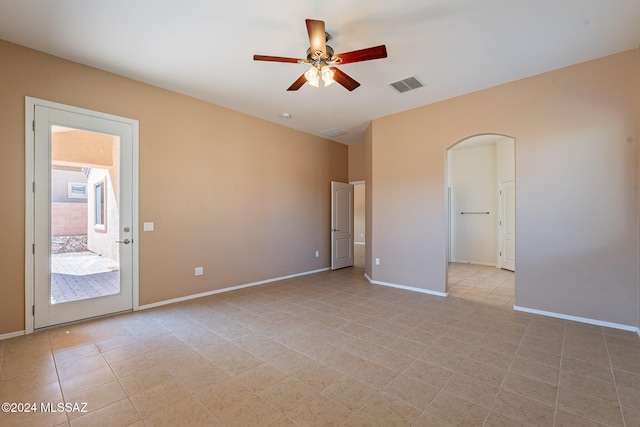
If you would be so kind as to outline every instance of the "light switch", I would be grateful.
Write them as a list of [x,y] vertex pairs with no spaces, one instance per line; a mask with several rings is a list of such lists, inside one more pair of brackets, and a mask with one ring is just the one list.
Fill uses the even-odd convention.
[[143,230],[146,231],[154,231],[154,223],[152,222],[144,222],[143,225]]

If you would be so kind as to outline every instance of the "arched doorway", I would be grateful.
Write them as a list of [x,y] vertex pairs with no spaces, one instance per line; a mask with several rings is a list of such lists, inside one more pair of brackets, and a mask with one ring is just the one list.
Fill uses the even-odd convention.
[[450,295],[501,306],[513,307],[515,303],[515,141],[512,137],[496,134],[484,134],[470,137],[458,142],[447,150],[447,160],[448,252],[447,290]]

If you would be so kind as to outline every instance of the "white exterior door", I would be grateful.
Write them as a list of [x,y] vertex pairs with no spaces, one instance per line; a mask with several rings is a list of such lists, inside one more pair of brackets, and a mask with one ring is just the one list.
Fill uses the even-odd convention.
[[515,184],[512,180],[511,182],[500,183],[499,195],[500,205],[499,244],[500,242],[500,268],[508,270],[515,271],[515,244],[516,240],[515,219]]
[[32,238],[32,256],[27,262],[27,294],[31,285],[33,292],[33,328],[39,328],[132,309],[137,305],[137,154],[138,125],[136,121],[28,98],[27,118],[32,117],[33,143],[29,157],[33,156],[33,174],[32,203],[27,202],[27,217],[32,216],[33,225],[26,235]]
[[332,255],[331,270],[352,266],[354,261],[353,252],[353,227],[353,222],[354,190],[352,184],[331,181],[332,200],[331,243]]

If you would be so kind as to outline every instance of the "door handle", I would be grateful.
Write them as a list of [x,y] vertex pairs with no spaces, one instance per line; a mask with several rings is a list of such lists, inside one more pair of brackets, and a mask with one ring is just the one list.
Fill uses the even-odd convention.
[[128,244],[132,242],[128,239],[124,239],[123,241],[116,241],[116,243],[119,243]]

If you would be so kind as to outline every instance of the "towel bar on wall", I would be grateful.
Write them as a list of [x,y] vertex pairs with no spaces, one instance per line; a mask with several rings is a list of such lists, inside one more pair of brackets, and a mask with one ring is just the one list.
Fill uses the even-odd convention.
[[464,211],[459,213],[462,215],[467,214],[489,214],[491,213],[487,211],[479,212],[472,211],[470,212],[466,212]]

